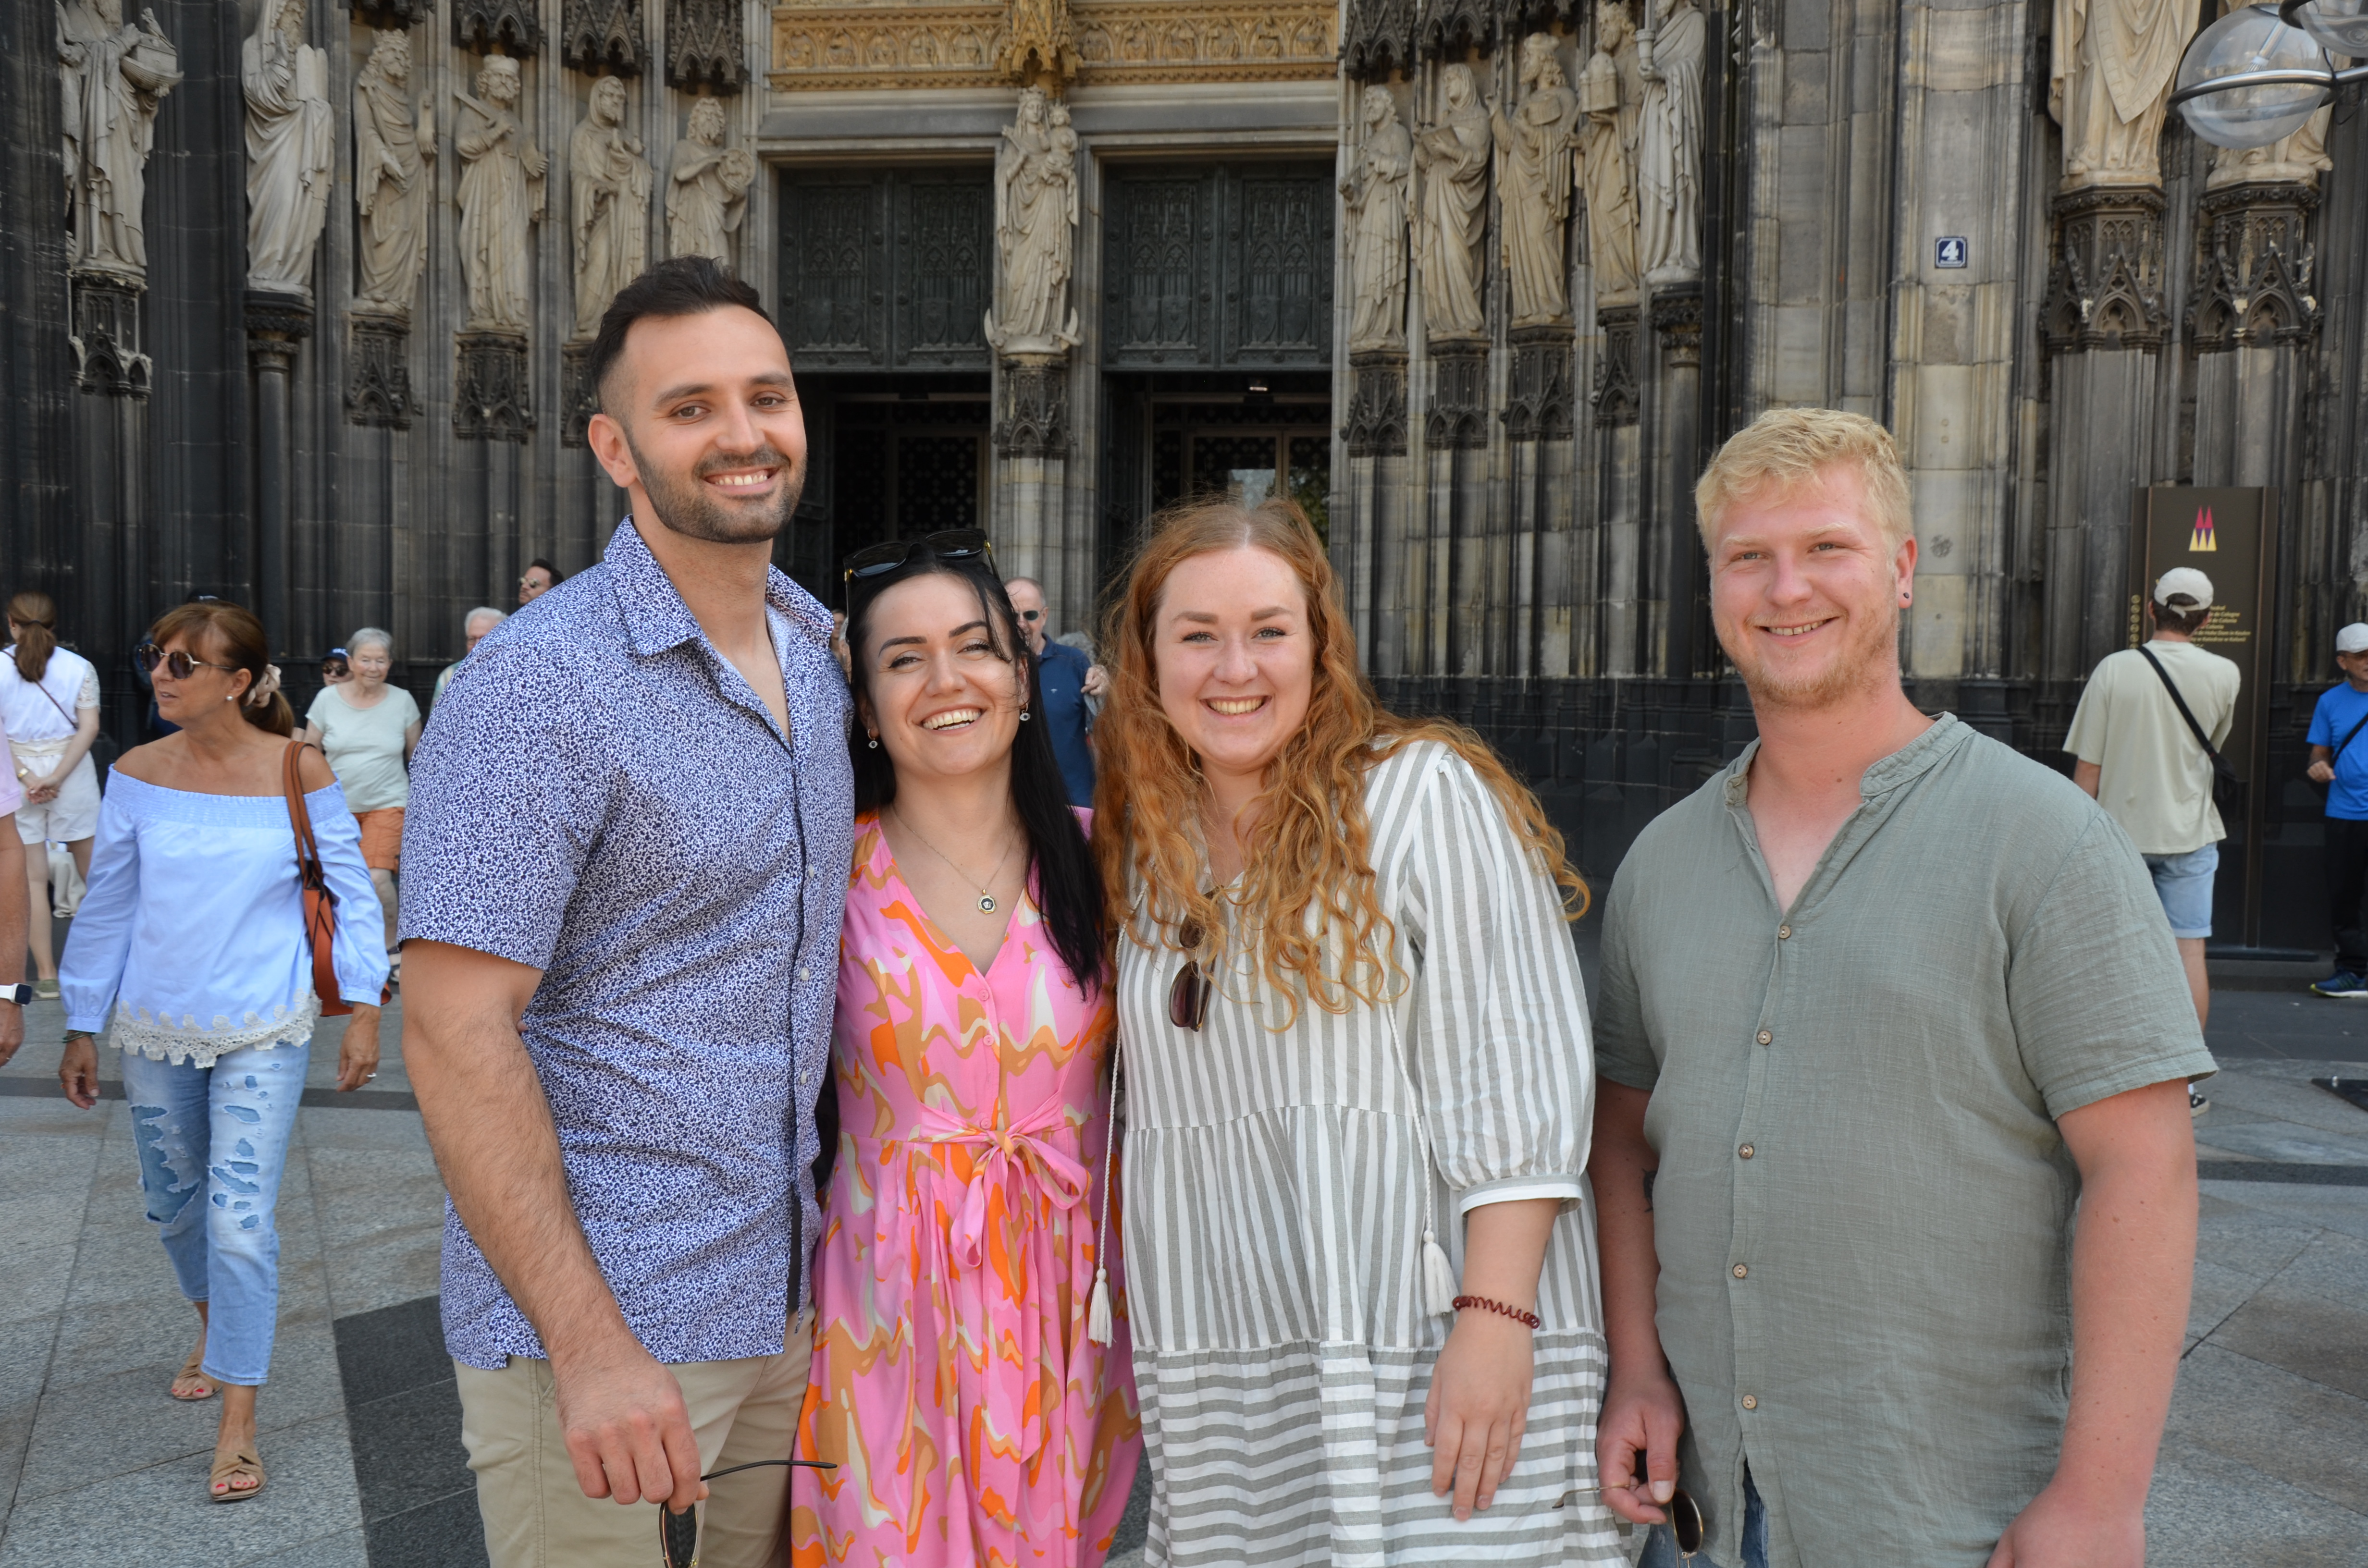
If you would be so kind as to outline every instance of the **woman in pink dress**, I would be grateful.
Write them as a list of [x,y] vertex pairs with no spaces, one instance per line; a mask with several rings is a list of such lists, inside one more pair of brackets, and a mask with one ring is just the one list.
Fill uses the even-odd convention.
[[797,1451],[838,1468],[795,1472],[791,1562],[797,1568],[828,1564],[1097,1568],[1108,1552],[1142,1452],[1121,1289],[1106,1244],[1118,1234],[1108,1183],[1111,1026],[1100,885],[1086,841],[1086,813],[1069,810],[1045,726],[1031,722],[1032,663],[981,533],[962,530],[862,551],[849,561],[848,642],[860,732],[852,735],[859,818],[841,957],[834,1059],[839,1141],[815,1268],[814,1355]]

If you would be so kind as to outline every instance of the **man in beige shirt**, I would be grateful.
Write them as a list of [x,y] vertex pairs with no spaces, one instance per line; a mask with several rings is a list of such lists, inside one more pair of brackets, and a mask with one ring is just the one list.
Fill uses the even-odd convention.
[[[2237,664],[2193,642],[2210,618],[2214,588],[2203,572],[2178,566],[2161,575],[2151,594],[2155,635],[2143,648],[2112,653],[2092,671],[2063,748],[2076,757],[2074,782],[2101,804],[2143,855],[2177,943],[2200,1025],[2208,1025],[2209,994],[2204,947],[2211,934],[2214,884],[2225,827],[2214,802],[2213,758],[2180,710],[2167,682],[2172,683],[2215,752],[2226,744],[2242,676]],[[2191,1089],[2191,1111],[2199,1115],[2209,1104]]]

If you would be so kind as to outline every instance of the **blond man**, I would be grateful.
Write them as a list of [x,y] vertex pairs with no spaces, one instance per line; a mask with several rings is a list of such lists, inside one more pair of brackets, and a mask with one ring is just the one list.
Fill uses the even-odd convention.
[[1723,449],[1697,487],[1716,632],[1752,696],[1759,740],[1638,838],[1609,894],[1598,1017],[1599,1089],[1591,1172],[1598,1203],[1610,1373],[1598,1450],[1608,1502],[1630,1520],[1660,1525],[1680,1483],[1707,1519],[1706,1560],[1724,1568],[2142,1568],[2145,1500],[2185,1326],[2198,1199],[2184,1081],[2213,1070],[2146,869],[2124,834],[2071,782],[1945,716],[1927,719],[1904,694],[1896,648],[1917,563],[1906,478],[1888,434],[1857,415],[1804,409],[1766,414]]

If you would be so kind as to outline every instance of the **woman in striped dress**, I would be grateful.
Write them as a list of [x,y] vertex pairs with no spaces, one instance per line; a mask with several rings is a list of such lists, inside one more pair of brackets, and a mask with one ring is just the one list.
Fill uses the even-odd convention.
[[1394,718],[1374,707],[1321,543],[1294,506],[1275,499],[1252,511],[1213,503],[1170,515],[1146,546],[1113,613],[1114,692],[1098,731],[1097,852],[1123,926],[1116,952],[1126,1131],[1121,1166],[1136,1380],[1155,1492],[1147,1562],[1179,1564],[1613,1563],[1622,1561],[1615,1522],[1599,1495],[1593,1448],[1605,1361],[1586,1161],[1594,1088],[1584,994],[1561,891],[1585,898],[1534,799],[1467,730]]

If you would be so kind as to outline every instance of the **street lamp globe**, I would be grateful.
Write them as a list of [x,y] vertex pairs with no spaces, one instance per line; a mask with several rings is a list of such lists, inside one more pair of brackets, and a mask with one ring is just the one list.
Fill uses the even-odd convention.
[[2368,0],[2306,0],[2296,11],[2294,20],[2331,54],[2354,59],[2368,58]]
[[[2218,146],[2241,149],[2267,146],[2300,130],[2328,96],[2332,82],[2330,64],[2317,42],[2301,29],[2283,24],[2272,6],[2253,4],[2222,17],[2191,42],[2180,62],[2176,85],[2179,91],[2207,85],[2215,78],[2252,73],[2292,73],[2298,79],[2204,91],[2177,105],[2197,136]],[[2332,0],[2338,8],[2362,0]]]

